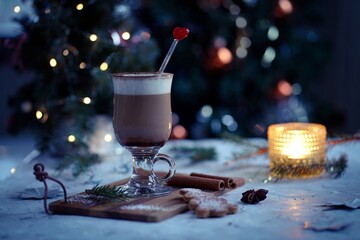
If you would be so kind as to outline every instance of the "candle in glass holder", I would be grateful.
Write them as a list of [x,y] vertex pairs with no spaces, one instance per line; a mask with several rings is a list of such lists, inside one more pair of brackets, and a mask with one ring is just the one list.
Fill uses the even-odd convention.
[[268,129],[268,136],[270,165],[271,175],[276,178],[278,177],[293,178],[308,178],[317,176],[322,174],[326,163],[326,127],[320,124],[308,123],[284,123],[282,124],[278,124],[270,125]]

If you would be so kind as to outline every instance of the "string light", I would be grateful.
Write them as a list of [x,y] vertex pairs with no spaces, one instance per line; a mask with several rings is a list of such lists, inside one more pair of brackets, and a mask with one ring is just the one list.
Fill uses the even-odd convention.
[[124,40],[129,40],[131,36],[129,32],[123,32],[121,36]]
[[112,135],[108,133],[106,134],[105,134],[104,138],[105,142],[111,142],[112,140]]
[[37,119],[39,120],[43,117],[43,113],[39,110],[35,112],[37,113],[35,114]]
[[89,37],[90,41],[95,42],[98,38],[96,34],[91,34]]
[[100,66],[100,70],[105,71],[108,69],[108,64],[105,62],[103,62]]
[[86,67],[86,63],[82,62],[79,64],[79,68],[81,69],[85,69]]
[[63,56],[68,56],[69,52],[67,49],[64,49],[63,52]]
[[13,11],[16,13],[20,13],[21,9],[21,7],[17,5],[17,6],[14,7]]
[[48,118],[48,114],[47,114],[46,110],[37,110],[35,114],[36,119],[40,121],[41,123],[45,123],[46,122]]
[[83,99],[83,103],[87,105],[91,103],[91,99],[88,97],[84,97]]
[[80,11],[81,10],[83,9],[84,5],[82,3],[78,3],[80,4],[77,4],[76,9]]
[[49,62],[50,66],[52,67],[56,67],[57,63],[56,59],[52,58],[51,58]]
[[75,142],[76,141],[76,137],[73,135],[69,135],[67,140],[69,141],[67,142]]

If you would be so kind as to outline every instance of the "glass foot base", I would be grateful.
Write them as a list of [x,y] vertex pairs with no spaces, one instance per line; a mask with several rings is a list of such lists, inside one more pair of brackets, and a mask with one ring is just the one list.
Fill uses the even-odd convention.
[[128,183],[128,184],[121,186],[121,188],[127,196],[131,198],[146,197],[151,197],[164,196],[170,194],[172,190],[172,188],[168,186],[157,185],[153,186],[134,186]]

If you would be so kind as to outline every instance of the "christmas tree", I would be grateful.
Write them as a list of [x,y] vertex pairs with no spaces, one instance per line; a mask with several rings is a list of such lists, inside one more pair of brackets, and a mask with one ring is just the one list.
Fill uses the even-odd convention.
[[17,68],[34,72],[34,80],[19,90],[10,102],[14,112],[10,120],[10,132],[17,132],[26,127],[32,127],[35,131],[40,149],[47,150],[58,142],[68,145],[72,149],[87,149],[87,136],[93,127],[92,120],[97,115],[112,116],[112,85],[109,73],[124,71],[156,71],[171,44],[171,30],[177,26],[186,26],[191,32],[187,40],[178,46],[166,70],[175,74],[172,93],[172,103],[174,114],[173,138],[184,138],[219,137],[225,130],[243,136],[264,136],[268,125],[275,122],[298,121],[317,121],[312,111],[321,100],[312,89],[317,87],[316,79],[327,57],[328,45],[321,32],[324,1],[296,0],[255,0],[143,1],[98,0],[70,1],[64,0],[42,1],[33,0],[35,15],[32,17],[23,16],[18,18],[25,32],[19,38],[22,44]]
[[35,76],[31,83],[22,87],[19,91],[10,101],[14,113],[11,118],[9,131],[15,133],[26,127],[34,128],[37,135],[38,149],[47,150],[57,145],[66,144],[73,148],[87,148],[87,137],[93,126],[92,122],[95,115],[111,115],[113,90],[110,75],[110,68],[114,71],[144,71],[153,70],[155,61],[158,54],[157,47],[146,28],[138,25],[132,14],[134,6],[118,0],[104,1],[96,1],[92,0],[84,1],[39,1],[33,0],[34,16],[20,16],[17,20],[23,27],[24,32],[19,41],[23,40],[16,67],[23,71],[27,70],[33,72]]

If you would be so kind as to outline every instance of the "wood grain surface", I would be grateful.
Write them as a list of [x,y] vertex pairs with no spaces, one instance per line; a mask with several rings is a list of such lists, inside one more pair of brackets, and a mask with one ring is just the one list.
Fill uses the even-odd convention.
[[[188,211],[188,205],[183,199],[179,192],[179,188],[173,187],[173,191],[168,195],[160,197],[144,198],[134,198],[123,201],[119,200],[100,200],[84,192],[68,197],[68,204],[61,200],[56,201],[49,204],[49,210],[56,214],[78,215],[96,217],[129,220],[147,222],[158,222],[167,219],[183,212]],[[212,191],[215,195],[220,196],[232,190],[231,188],[225,188],[224,190],[218,191]],[[129,179],[125,179],[109,184],[112,186],[119,186],[125,184]],[[241,184],[236,187],[242,186]]]

